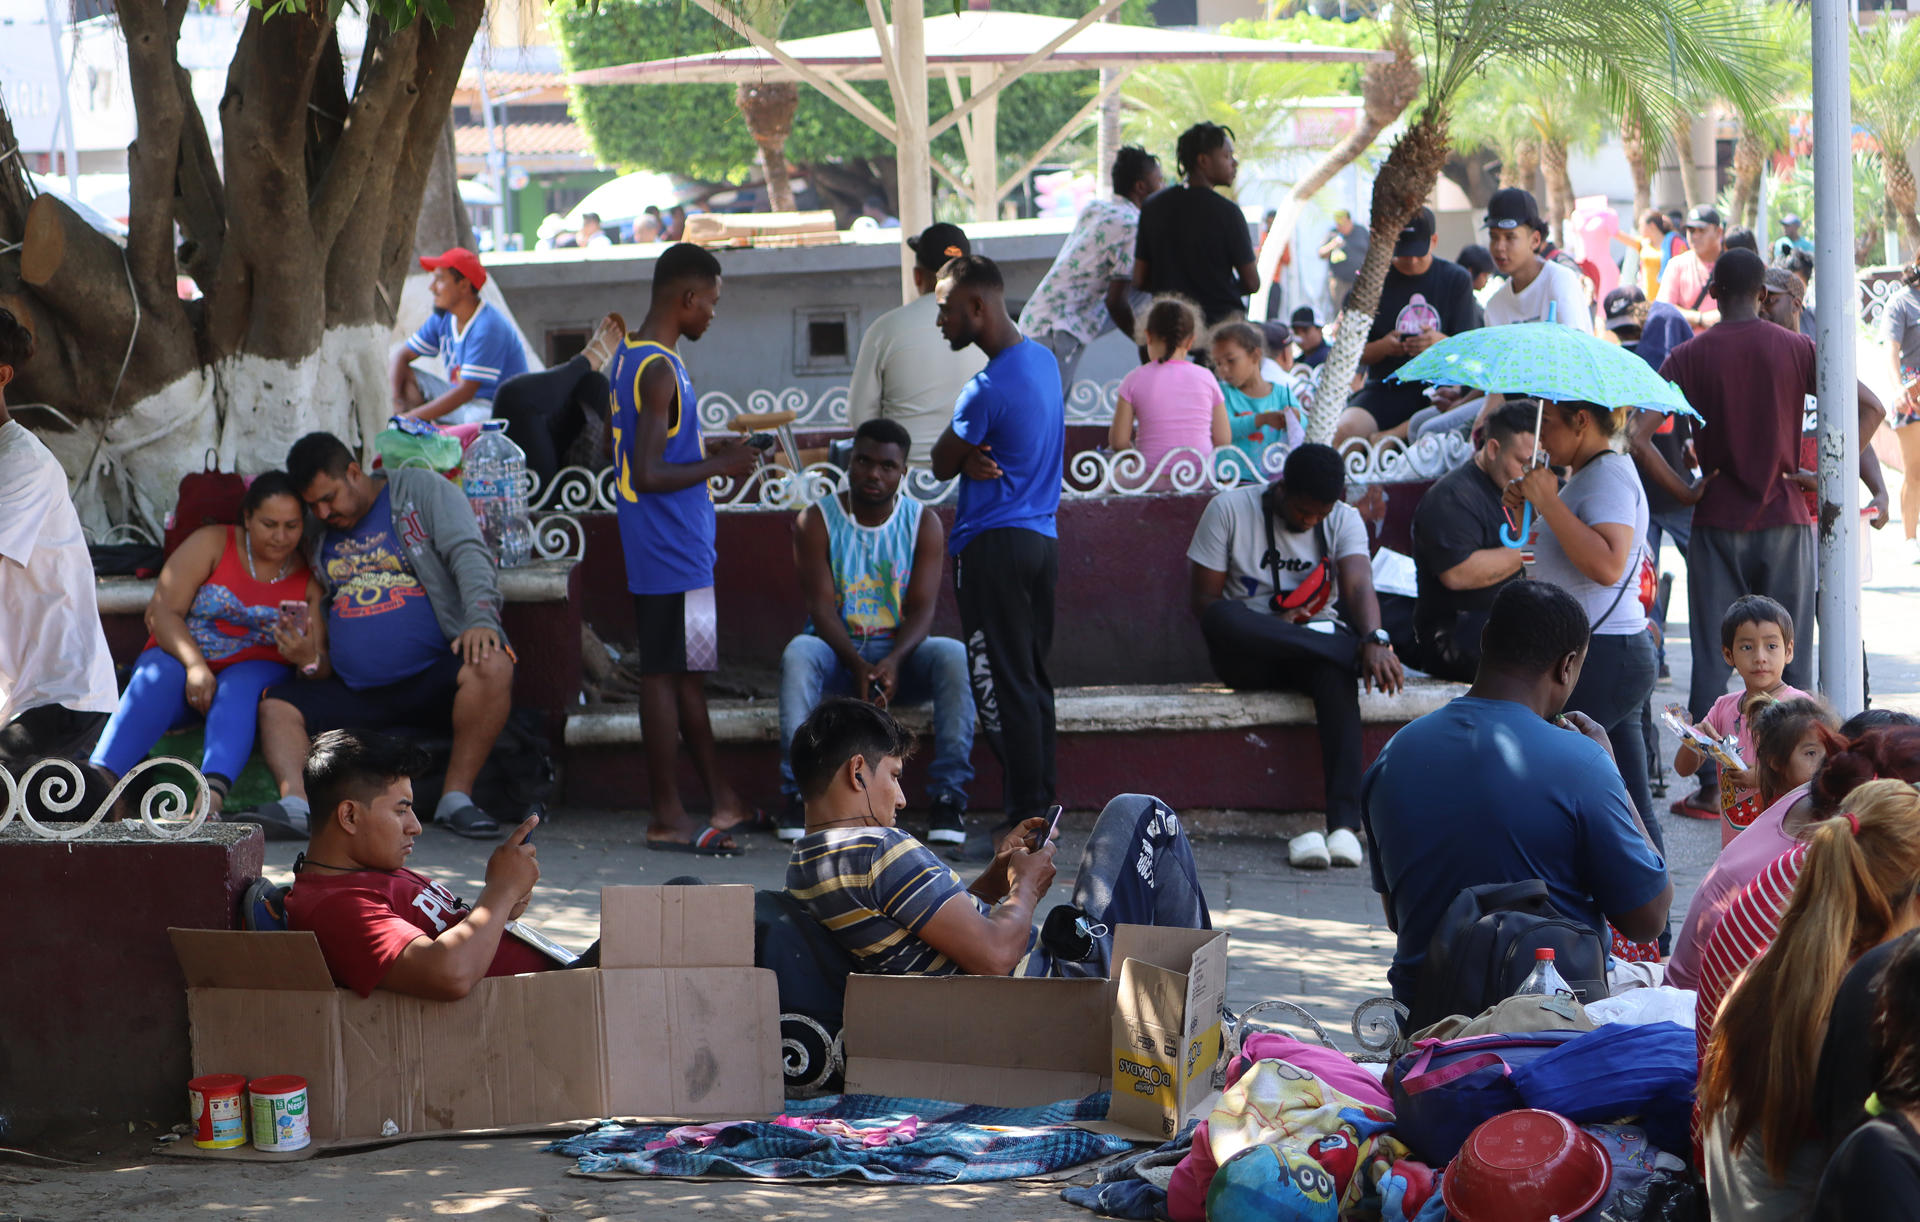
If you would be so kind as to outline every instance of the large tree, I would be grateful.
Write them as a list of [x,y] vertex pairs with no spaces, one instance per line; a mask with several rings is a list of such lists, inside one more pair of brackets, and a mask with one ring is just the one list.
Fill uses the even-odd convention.
[[1616,111],[1680,89],[1683,78],[1704,81],[1721,96],[1746,102],[1752,94],[1742,74],[1755,52],[1750,18],[1741,10],[1714,0],[1647,0],[1624,22],[1612,0],[1539,0],[1520,7],[1503,0],[1409,0],[1403,17],[1427,64],[1417,116],[1398,139],[1375,177],[1371,217],[1372,243],[1339,320],[1339,336],[1319,374],[1308,434],[1317,441],[1331,438],[1377,307],[1398,232],[1425,202],[1449,156],[1452,113],[1461,92],[1477,75],[1513,64],[1540,65],[1569,79],[1590,80]]
[[[714,181],[738,181],[762,161],[762,150],[741,111],[748,103],[735,86],[682,84],[575,87],[572,107],[601,161],[624,168],[679,173]],[[549,12],[569,70],[584,70],[745,46],[745,40],[685,0],[554,0]],[[856,215],[867,196],[880,193],[897,212],[893,145],[813,88],[800,85],[780,152],[830,198],[843,218]],[[1029,74],[1000,93],[997,146],[1003,160],[1023,161],[1080,109],[1095,86],[1095,72]],[[864,0],[812,0],[786,6],[777,28],[783,40],[864,28],[871,23]],[[1002,0],[995,9],[1075,18],[1086,12],[1085,0]],[[964,177],[967,163],[956,126],[934,140],[933,153]],[[929,116],[936,120],[953,108],[946,82],[936,72],[929,81]],[[868,82],[853,85],[886,113],[892,108],[884,83]],[[1147,0],[1127,0],[1116,19],[1127,22],[1145,22]],[[757,7],[735,3],[744,19],[783,12],[772,0]],[[1061,151],[1062,160],[1072,160],[1070,147]]]
[[1854,32],[1851,61],[1854,119],[1874,141],[1885,186],[1885,200],[1909,253],[1920,250],[1920,216],[1916,216],[1917,183],[1906,152],[1920,139],[1920,32],[1910,22],[1897,23],[1884,19]]
[[[46,438],[83,482],[78,500],[91,519],[157,524],[180,476],[212,448],[226,465],[252,471],[279,465],[289,439],[310,428],[374,428],[386,413],[385,344],[411,258],[424,185],[442,142],[454,87],[485,6],[483,0],[371,0],[347,16],[360,49],[357,74],[347,79],[340,0],[254,0],[238,38],[218,111],[224,156],[217,160],[176,49],[191,0],[143,0],[114,6],[125,38],[137,133],[128,150],[130,223],[124,246],[95,231],[56,195],[36,195],[14,158],[0,164],[0,243],[19,245],[0,258],[0,301],[33,329],[38,349],[7,391],[10,402],[47,404],[78,425],[75,432]],[[10,123],[0,114],[0,147],[15,144]],[[187,301],[177,288],[184,275],[199,293]]]

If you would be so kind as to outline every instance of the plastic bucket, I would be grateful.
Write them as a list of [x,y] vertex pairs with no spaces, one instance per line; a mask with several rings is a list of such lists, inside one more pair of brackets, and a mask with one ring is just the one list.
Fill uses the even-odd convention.
[[253,1145],[258,1150],[270,1153],[284,1153],[304,1149],[311,1141],[306,1079],[292,1075],[277,1075],[255,1079],[248,1085],[253,1123]]
[[247,1083],[244,1076],[236,1074],[213,1074],[192,1079],[189,1083],[189,1108],[194,1126],[194,1142],[197,1147],[209,1149],[229,1149],[243,1146],[248,1138],[242,1096]]

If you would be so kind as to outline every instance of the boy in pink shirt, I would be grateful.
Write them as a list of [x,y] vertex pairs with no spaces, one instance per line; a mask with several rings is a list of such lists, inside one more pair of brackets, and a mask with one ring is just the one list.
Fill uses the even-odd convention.
[[[1183,447],[1204,456],[1231,441],[1231,428],[1221,387],[1213,374],[1187,359],[1201,323],[1197,308],[1180,298],[1157,299],[1147,311],[1144,329],[1149,361],[1130,372],[1121,383],[1108,441],[1114,450],[1138,449],[1145,461],[1145,470],[1151,474],[1168,454]],[[1211,468],[1211,457],[1199,458],[1191,478],[1183,471],[1182,484],[1197,484]],[[1172,466],[1154,483],[1156,488],[1170,487]]]
[[[1776,601],[1761,595],[1746,595],[1734,601],[1723,616],[1721,628],[1723,655],[1743,681],[1743,690],[1719,697],[1701,723],[1701,728],[1716,739],[1734,738],[1747,768],[1721,770],[1720,789],[1723,847],[1759,816],[1763,808],[1752,766],[1754,757],[1749,724],[1759,708],[1770,702],[1810,696],[1786,683],[1781,676],[1795,654],[1792,616]],[[1676,774],[1690,777],[1704,761],[1702,754],[1683,741],[1674,761]]]

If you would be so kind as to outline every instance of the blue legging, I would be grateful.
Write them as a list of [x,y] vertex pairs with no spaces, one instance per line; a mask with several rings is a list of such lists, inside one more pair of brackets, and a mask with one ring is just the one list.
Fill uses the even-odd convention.
[[[176,657],[155,646],[144,651],[135,662],[128,685],[90,760],[120,777],[146,757],[159,738],[178,725],[191,723],[199,718],[185,699],[186,668]],[[237,663],[218,672],[216,691],[206,716],[202,772],[231,781],[237,778],[252,753],[256,731],[258,702],[264,690],[291,677],[291,668],[280,662],[257,659]]]

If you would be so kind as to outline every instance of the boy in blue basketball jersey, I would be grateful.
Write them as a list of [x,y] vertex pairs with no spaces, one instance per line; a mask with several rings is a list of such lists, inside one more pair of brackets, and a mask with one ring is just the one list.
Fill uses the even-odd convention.
[[[700,437],[696,392],[675,347],[681,338],[697,342],[711,323],[719,300],[722,270],[712,253],[683,242],[666,250],[656,262],[648,313],[636,332],[626,337],[607,372],[612,389],[617,516],[639,631],[642,729],[652,797],[648,847],[723,856],[738,851],[730,830],[750,822],[751,814],[718,770],[704,693],[704,674],[717,669],[717,636],[713,584],[716,514],[706,483],[714,477],[744,478],[757,464],[758,452],[741,443],[721,443],[708,455]],[[678,742],[683,738],[712,800],[713,822],[700,829],[684,810],[676,784]]]

